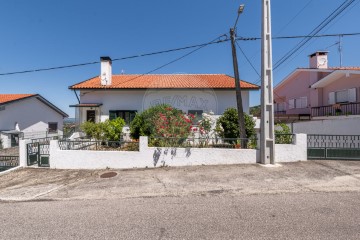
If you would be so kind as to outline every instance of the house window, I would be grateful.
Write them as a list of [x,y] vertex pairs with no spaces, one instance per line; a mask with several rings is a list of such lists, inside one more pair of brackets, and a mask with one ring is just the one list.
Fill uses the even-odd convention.
[[356,88],[351,88],[353,89],[347,89],[339,91],[334,92],[330,92],[329,95],[328,103],[331,104],[339,103],[356,102],[357,99],[356,94]]
[[297,108],[295,109],[307,108],[307,97],[299,97],[301,98],[291,99],[289,101],[289,109],[292,109]]
[[109,119],[112,120],[117,118],[121,118],[124,119],[126,124],[129,125],[135,117],[137,111],[133,110],[110,110],[109,113]]
[[286,111],[285,106],[285,102],[280,102],[282,103],[276,103],[274,106],[275,113],[276,112],[282,112]]
[[0,106],[0,111],[1,111],[5,110],[5,106]]
[[191,114],[195,116],[195,118],[193,120],[193,124],[195,124],[202,119],[203,110],[188,110],[188,114],[190,115]]
[[48,132],[50,133],[54,133],[58,131],[58,123],[56,122],[51,122],[53,123],[48,123]]

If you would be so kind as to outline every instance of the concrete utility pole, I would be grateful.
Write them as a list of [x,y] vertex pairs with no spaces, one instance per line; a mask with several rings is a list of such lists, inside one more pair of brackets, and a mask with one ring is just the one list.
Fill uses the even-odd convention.
[[236,39],[235,30],[240,14],[242,13],[244,9],[244,5],[242,3],[239,8],[237,18],[233,28],[230,29],[230,34],[232,50],[233,64],[235,81],[236,95],[237,106],[238,116],[239,131],[241,140],[241,148],[246,148],[247,144],[245,140],[242,139],[246,139],[245,124],[244,114],[243,109],[241,92],[240,79],[238,68],[237,56],[235,43]]
[[273,95],[273,80],[272,57],[272,48],[271,25],[271,21],[270,0],[262,0],[262,53],[261,76],[261,121],[260,152],[261,164],[275,164],[275,146],[274,123]]

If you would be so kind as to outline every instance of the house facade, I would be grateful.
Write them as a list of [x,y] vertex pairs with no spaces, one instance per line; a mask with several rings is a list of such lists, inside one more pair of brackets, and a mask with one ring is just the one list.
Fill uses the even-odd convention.
[[36,138],[45,137],[49,134],[61,134],[63,127],[63,119],[68,116],[67,114],[38,94],[0,94],[0,139],[1,137],[3,147],[5,148],[17,145],[20,137],[30,138]]
[[[211,113],[215,115],[221,115],[228,107],[236,107],[235,80],[230,76],[223,74],[161,74],[139,75],[112,75],[111,59],[108,57],[101,57],[101,75],[71,86],[68,88],[79,92],[79,103],[70,106],[76,108],[76,119],[79,124],[88,121],[100,122],[118,117],[122,118],[129,124],[137,112],[141,112],[152,106],[160,104],[168,104],[181,110],[186,113],[191,113],[199,116],[203,113]],[[259,90],[259,86],[243,81],[241,81],[241,93],[243,104],[244,112],[249,113],[249,91]]]
[[299,68],[294,71],[275,87],[274,92],[274,101],[275,116],[279,118],[286,116],[302,117],[307,116],[313,118],[323,118],[331,116],[356,115],[360,115],[360,67],[328,67],[328,52],[324,51],[320,51],[309,55],[309,68]]

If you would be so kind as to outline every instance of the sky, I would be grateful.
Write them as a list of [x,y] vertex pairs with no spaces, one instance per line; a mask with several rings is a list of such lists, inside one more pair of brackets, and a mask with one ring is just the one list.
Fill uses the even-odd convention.
[[[117,58],[210,42],[223,34],[228,34],[236,19],[238,6],[243,2],[245,9],[238,20],[237,37],[261,37],[261,0],[184,0],[180,1],[170,0],[134,0],[130,1],[116,0],[31,0],[0,1],[0,74],[4,73],[99,61],[100,55]],[[69,86],[100,74],[100,64],[32,73],[0,76],[0,93],[38,93],[73,117],[75,112],[69,105],[78,103],[74,93],[68,89]],[[271,0],[272,18],[272,37],[307,35],[346,0]],[[223,73],[234,76],[230,42],[226,42],[205,47],[191,55],[153,73]],[[336,43],[339,37],[314,38],[274,72],[274,84],[277,84],[297,67],[308,67],[308,55],[319,50],[329,50],[329,66],[339,66],[339,54]],[[113,62],[113,74],[139,74],[146,73],[187,53],[191,50]],[[353,5],[320,32],[321,34],[360,33],[360,0],[356,0]],[[343,66],[360,66],[360,35],[343,38]],[[261,60],[261,41],[239,41],[240,46],[257,71],[260,72]],[[238,55],[240,78],[246,81],[259,84],[259,76],[238,49]],[[273,59],[274,63],[295,46],[302,39],[273,40]],[[260,101],[260,91],[251,93],[250,106],[258,105]]]

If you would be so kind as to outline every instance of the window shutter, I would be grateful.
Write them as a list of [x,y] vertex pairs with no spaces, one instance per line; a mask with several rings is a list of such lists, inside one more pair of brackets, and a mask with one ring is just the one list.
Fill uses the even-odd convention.
[[290,99],[289,102],[289,109],[294,109],[295,105],[295,99]]
[[351,102],[356,102],[357,98],[356,100],[356,88],[351,88],[353,89],[348,89],[348,101]]
[[335,104],[335,92],[330,92],[329,94],[328,103],[329,105],[334,104]]

